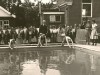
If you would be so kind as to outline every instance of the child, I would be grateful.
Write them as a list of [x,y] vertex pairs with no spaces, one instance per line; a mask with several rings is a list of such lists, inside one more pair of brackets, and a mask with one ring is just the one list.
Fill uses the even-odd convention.
[[38,45],[39,47],[44,45],[44,41],[46,44],[47,47],[47,42],[45,34],[40,33],[38,41]]
[[10,49],[13,50],[15,46],[15,40],[14,39],[10,39],[9,46]]

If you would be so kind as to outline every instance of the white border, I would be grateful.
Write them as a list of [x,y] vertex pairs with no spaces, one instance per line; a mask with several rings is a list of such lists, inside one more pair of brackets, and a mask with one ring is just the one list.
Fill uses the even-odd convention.
[[[11,16],[11,13],[2,7],[0,5],[0,9],[9,15],[9,16],[6,17],[12,17],[16,18],[16,16],[12,14]],[[3,16],[2,15],[2,17],[3,17]]]
[[54,15],[59,14],[65,14],[65,12],[43,12],[43,14],[49,14],[51,15],[54,14],[52,15],[56,14]]

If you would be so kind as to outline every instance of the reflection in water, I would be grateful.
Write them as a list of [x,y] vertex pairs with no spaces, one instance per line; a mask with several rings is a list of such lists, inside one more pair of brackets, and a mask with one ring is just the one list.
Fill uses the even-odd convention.
[[97,62],[98,58],[97,60],[98,57],[94,55],[90,55],[90,75],[95,75],[96,71],[96,69],[97,67],[96,68]]
[[28,50],[24,52],[11,52],[13,53],[5,52],[0,52],[0,75],[100,75],[100,70],[99,72],[100,67],[100,63],[99,63],[100,61],[98,60],[99,58],[98,56],[89,54],[87,53],[76,50],[56,50],[50,51],[46,50],[38,51],[28,51]]

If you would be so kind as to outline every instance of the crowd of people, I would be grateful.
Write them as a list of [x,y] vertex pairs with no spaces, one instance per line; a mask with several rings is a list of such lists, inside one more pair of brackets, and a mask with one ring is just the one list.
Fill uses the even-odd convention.
[[[3,29],[0,29],[0,44],[8,44],[9,40],[12,39],[13,39],[19,43],[23,44],[24,43],[30,43],[28,44],[33,43],[38,43],[38,37],[40,36],[40,32],[41,33],[45,34],[46,38],[48,41],[49,42],[55,43],[58,42],[62,42],[62,41],[65,36],[69,36],[73,41],[75,44],[76,32],[77,34],[77,29],[79,29],[83,26],[78,25],[77,27],[76,23],[72,28],[72,26],[64,25],[59,25],[59,27],[54,26],[56,25],[51,25],[50,27],[46,27],[48,26],[44,23],[46,22],[44,20],[43,25],[40,25],[40,28],[35,28],[35,26],[25,27],[14,27],[16,28],[12,27],[7,28]],[[90,41],[90,38],[93,43],[93,46],[95,43],[95,46],[98,38],[97,37],[97,25],[95,21],[96,20],[92,20],[92,23],[91,21],[87,21],[86,26],[84,27],[87,31],[86,36],[86,41],[89,45]]]
[[95,20],[90,21],[89,19],[86,24],[85,30],[86,29],[87,30],[86,39],[87,44],[91,44],[89,43],[92,42],[92,45],[97,45],[98,36],[97,29],[97,24]]
[[31,43],[31,38],[33,38],[35,36],[37,38],[38,33],[35,27],[33,26],[32,26],[28,28],[27,27],[21,28],[23,27],[14,27],[16,28],[12,27],[7,28],[3,29],[0,29],[0,44],[8,44],[9,40],[12,39],[13,39],[19,43]]
[[[62,39],[65,35],[65,27],[61,26],[58,28],[55,27],[57,26],[51,26],[49,29],[45,24],[44,26],[42,25],[41,24],[40,28],[35,28],[35,26],[31,26],[27,28],[28,27],[22,27],[24,28],[20,27],[15,27],[14,29],[14,27],[2,29],[0,29],[0,44],[9,44],[7,43],[11,40],[9,39],[14,39],[17,43],[21,43],[21,44],[25,43],[29,43],[29,44],[33,43],[37,43],[38,42],[38,38],[40,35],[38,34],[42,33],[45,34],[47,39],[48,39],[48,42],[56,43],[57,42],[62,42],[60,40],[62,40]],[[67,35],[71,36],[72,37],[74,36],[70,35],[71,31],[70,32],[71,28],[72,27],[68,26],[66,28]],[[58,38],[59,40],[57,40]]]

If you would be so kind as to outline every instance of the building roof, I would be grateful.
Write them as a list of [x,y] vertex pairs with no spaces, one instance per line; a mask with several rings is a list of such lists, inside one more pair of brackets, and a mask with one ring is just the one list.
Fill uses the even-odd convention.
[[16,16],[12,14],[8,11],[2,7],[0,5],[0,17],[11,17],[16,18]]
[[73,1],[74,0],[56,0],[57,2],[54,6],[54,8],[56,8],[66,5],[72,5]]

